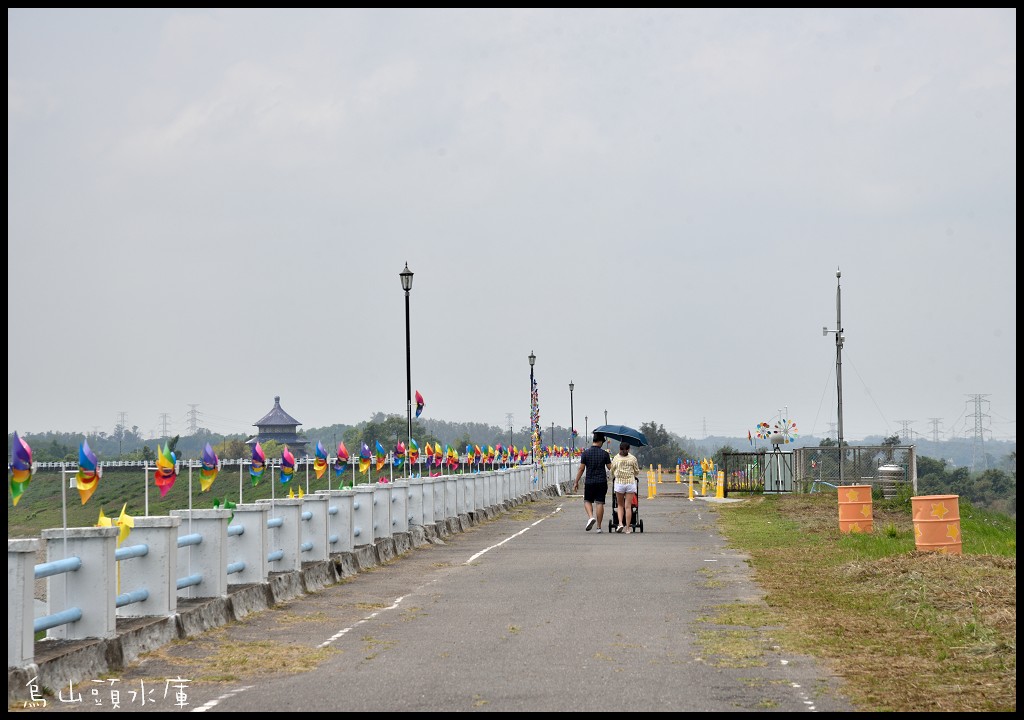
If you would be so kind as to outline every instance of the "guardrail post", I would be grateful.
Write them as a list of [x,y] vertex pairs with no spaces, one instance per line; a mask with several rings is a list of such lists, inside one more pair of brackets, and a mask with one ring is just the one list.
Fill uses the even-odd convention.
[[353,503],[353,542],[356,547],[374,544],[374,537],[373,525],[374,519],[373,513],[374,489],[371,484],[363,484],[355,487],[356,494]]
[[[269,573],[269,534],[267,523],[270,511],[270,505],[258,503],[239,504],[234,510],[234,516],[229,523],[229,538],[228,555],[232,564],[241,562],[245,566],[239,571],[229,576],[229,584],[267,584]],[[237,533],[237,528],[241,528],[241,532]]]
[[78,556],[83,564],[78,570],[56,574],[47,578],[47,603],[49,616],[76,606],[82,611],[82,619],[50,628],[47,632],[47,638],[70,640],[89,638],[112,638],[116,636],[115,606],[116,602],[116,540],[120,529],[116,527],[89,527],[91,528],[44,529],[40,536],[46,543],[47,563]]
[[323,490],[317,492],[328,498],[328,554],[335,554],[353,551],[353,504],[356,493],[352,488]]
[[146,556],[120,561],[121,592],[143,588],[148,591],[148,598],[116,609],[116,614],[121,617],[172,616],[177,612],[177,569],[178,549],[176,545],[181,518],[176,516],[143,516],[134,518],[134,526],[125,542],[132,545],[144,545],[148,548]]
[[445,520],[445,502],[447,477],[439,477],[434,478],[433,493],[433,518],[435,523],[442,522]]
[[475,473],[468,475],[460,476],[460,483],[463,489],[464,501],[464,506],[461,514],[468,514],[473,512],[475,508],[475,500],[476,478],[479,473]]
[[373,489],[372,512],[373,541],[391,537],[391,522],[390,483],[375,483]]
[[227,597],[227,527],[233,511],[226,509],[180,509],[171,511],[171,515],[180,518],[181,523],[178,527],[178,541],[187,536],[198,535],[203,539],[197,544],[184,545],[177,548],[177,573],[182,579],[199,575],[199,582],[177,590],[178,597],[193,598]]
[[487,473],[483,472],[478,474],[474,477],[474,504],[470,511],[481,512],[486,505],[486,501]]
[[506,503],[511,499],[510,488],[510,470],[506,469],[499,470],[499,492],[498,499],[500,504]]
[[303,500],[299,498],[284,498],[275,500],[269,499],[257,500],[257,504],[266,504],[271,506],[271,512],[268,518],[268,524],[277,518],[282,521],[280,525],[272,529],[268,536],[269,540],[268,548],[270,553],[281,552],[281,558],[271,562],[270,568],[271,572],[289,572],[301,570],[300,537],[300,524],[301,508]]
[[408,498],[408,507],[409,527],[423,526],[423,489],[424,481],[418,477],[407,481],[409,487]]
[[301,561],[306,562],[321,562],[329,559],[328,529],[328,514],[329,498],[318,493],[313,493],[303,497],[300,539]]
[[498,506],[500,503],[498,492],[500,486],[499,473],[501,471],[496,470],[492,470],[489,476],[487,502],[488,507]]
[[39,546],[39,539],[8,539],[8,667],[24,667],[34,662],[34,634],[33,630],[34,610],[34,565]]
[[457,494],[458,476],[453,476],[444,477],[445,485],[445,498],[444,507],[445,511],[444,515],[446,519],[457,518]]
[[436,478],[427,477],[423,479],[423,484],[422,488],[423,492],[422,506],[423,526],[431,525],[438,519],[434,517],[434,495],[436,483]]
[[390,512],[391,522],[391,528],[393,533],[404,533],[409,531],[409,514],[408,509],[409,489],[409,485],[407,481],[399,481],[397,480],[390,483],[391,489],[391,508]]

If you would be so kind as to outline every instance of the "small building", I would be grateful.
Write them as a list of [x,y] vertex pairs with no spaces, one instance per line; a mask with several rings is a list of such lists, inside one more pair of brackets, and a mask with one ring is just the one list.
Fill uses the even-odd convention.
[[274,396],[274,407],[262,418],[253,424],[258,428],[257,434],[246,441],[247,445],[254,446],[257,442],[264,443],[271,440],[283,445],[287,445],[293,454],[298,458],[308,455],[308,440],[299,434],[298,427],[301,423],[284,411],[280,404],[280,396]]

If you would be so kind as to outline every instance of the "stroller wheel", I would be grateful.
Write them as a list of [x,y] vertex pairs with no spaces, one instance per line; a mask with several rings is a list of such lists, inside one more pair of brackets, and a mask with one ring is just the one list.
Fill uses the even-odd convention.
[[642,518],[639,522],[639,529],[642,534],[643,532],[643,523]]

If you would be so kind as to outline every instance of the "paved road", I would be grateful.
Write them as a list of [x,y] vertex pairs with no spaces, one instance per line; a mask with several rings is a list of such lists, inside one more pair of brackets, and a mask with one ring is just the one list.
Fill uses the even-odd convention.
[[[812,659],[779,652],[771,642],[772,628],[726,627],[704,621],[718,605],[762,602],[744,558],[726,547],[714,526],[715,505],[664,492],[639,502],[645,532],[632,535],[586,532],[580,496],[546,498],[517,507],[439,544],[420,547],[388,564],[321,591],[165,649],[119,675],[123,709],[141,711],[538,711],[852,711],[827,668]],[[51,702],[47,710],[110,710],[109,677],[100,692],[101,707]],[[176,707],[173,692],[164,697],[164,678],[187,678],[183,707]],[[129,702],[128,692],[147,681],[151,703]],[[286,670],[305,659],[313,668],[296,672]]]

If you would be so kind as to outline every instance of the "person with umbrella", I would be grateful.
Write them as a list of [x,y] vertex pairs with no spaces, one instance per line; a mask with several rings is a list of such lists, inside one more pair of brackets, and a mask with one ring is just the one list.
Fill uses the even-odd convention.
[[598,533],[602,532],[602,527],[605,501],[608,489],[608,478],[607,471],[611,466],[612,462],[610,454],[602,448],[606,440],[602,433],[594,432],[592,446],[583,452],[580,457],[580,465],[574,481],[574,493],[578,490],[579,481],[586,470],[586,476],[584,487],[584,505],[588,518],[585,525],[585,530],[590,531],[596,524]]
[[[613,491],[615,495],[617,519],[616,533],[633,533],[633,503],[637,490],[637,480],[640,470],[636,457],[630,453],[630,443],[623,441],[619,447],[619,452],[612,461],[612,473],[614,481]],[[625,512],[625,523],[623,516]]]

